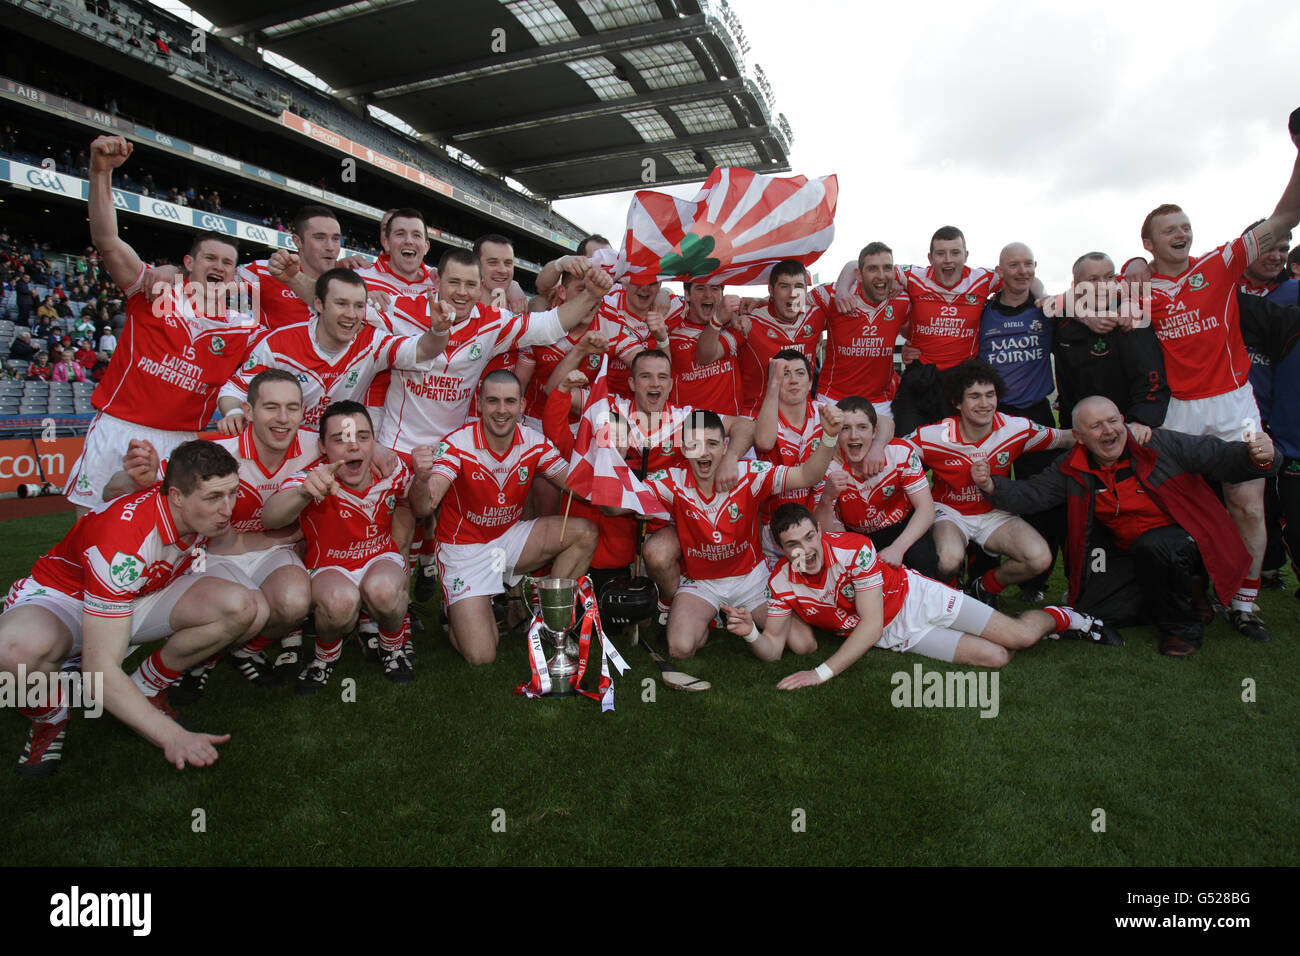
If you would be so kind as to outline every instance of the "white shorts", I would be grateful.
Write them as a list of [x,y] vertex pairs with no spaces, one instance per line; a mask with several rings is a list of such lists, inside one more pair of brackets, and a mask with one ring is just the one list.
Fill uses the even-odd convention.
[[1211,397],[1189,400],[1170,398],[1163,426],[1168,429],[1196,436],[1211,435],[1225,441],[1242,441],[1245,419],[1253,422],[1256,430],[1260,430],[1260,413],[1251,387],[1248,383],[1233,391]]
[[283,567],[306,568],[293,545],[280,545],[258,551],[234,555],[218,555],[207,553],[205,571],[253,590],[259,588],[271,574]]
[[750,610],[767,606],[767,582],[769,573],[765,564],[759,564],[749,574],[709,580],[694,580],[683,577],[677,594],[691,594],[709,603],[717,611],[723,604]]
[[504,592],[508,586],[512,586],[522,577],[514,570],[537,519],[515,523],[501,535],[489,543],[461,545],[438,543],[435,554],[447,606],[467,597],[491,597]]
[[[161,589],[149,593],[135,600],[131,620],[130,646],[134,646],[171,636],[170,615],[188,589],[201,579],[201,575],[186,573]],[[33,578],[27,577],[14,582],[5,600],[4,611],[31,604],[40,607],[55,615],[73,635],[73,646],[68,656],[79,655],[82,649],[83,601],[65,593],[39,584]]]
[[324,566],[308,570],[308,574],[314,579],[320,573],[324,571],[333,571],[341,574],[359,589],[365,574],[374,566],[382,562],[391,562],[401,569],[404,575],[406,571],[406,564],[404,558],[397,552],[384,552],[368,560],[362,568],[352,569],[335,566]]
[[165,431],[131,423],[100,412],[93,420],[86,435],[82,453],[69,472],[63,495],[74,505],[95,510],[101,510],[106,504],[102,499],[102,491],[114,474],[122,469],[122,458],[127,452],[131,439],[142,439],[151,442],[161,459],[168,459],[177,446],[198,436],[194,431]]
[[883,630],[881,639],[876,646],[897,651],[909,651],[952,663],[961,636],[968,633],[978,635],[985,629],[993,613],[993,609],[960,592],[909,569],[907,570],[908,592],[899,613]]
[[974,541],[990,556],[998,556],[996,552],[989,551],[985,544],[991,535],[999,528],[1016,517],[1010,513],[997,509],[978,515],[965,515],[945,505],[936,503],[935,507],[936,511],[935,524],[946,521],[955,524],[967,542]]

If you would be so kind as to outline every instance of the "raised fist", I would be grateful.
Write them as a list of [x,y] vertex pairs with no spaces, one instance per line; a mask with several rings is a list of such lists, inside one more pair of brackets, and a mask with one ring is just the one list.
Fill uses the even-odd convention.
[[97,172],[106,172],[117,168],[123,164],[133,151],[133,145],[123,137],[115,136],[99,136],[91,142],[91,170]]

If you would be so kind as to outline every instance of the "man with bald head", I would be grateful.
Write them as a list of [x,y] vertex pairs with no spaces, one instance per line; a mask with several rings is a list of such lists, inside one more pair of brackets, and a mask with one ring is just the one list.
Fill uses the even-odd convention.
[[[1051,358],[1053,323],[1034,302],[1031,290],[1035,277],[1036,263],[1031,249],[1024,243],[1014,242],[1002,248],[995,271],[1002,284],[982,310],[978,342],[979,358],[1000,373],[1006,385],[1005,398],[998,400],[1001,414],[1022,417],[1052,429],[1058,426],[1048,397],[1054,388]],[[1028,518],[1028,523],[1044,538],[1054,559],[1064,535],[1064,515],[1060,508]],[[1050,451],[1024,453],[1014,462],[1014,478],[1027,479],[1047,468],[1057,454]],[[1020,585],[1022,597],[1029,603],[1041,602],[1052,566]]]
[[974,482],[996,507],[1018,514],[1034,513],[1066,503],[1068,520],[1067,557],[1071,605],[1085,613],[1101,616],[1096,603],[1104,598],[1123,604],[1125,586],[1136,582],[1145,604],[1106,622],[1123,626],[1152,620],[1157,625],[1161,654],[1184,658],[1199,648],[1205,623],[1213,617],[1206,599],[1207,578],[1222,602],[1231,598],[1250,568],[1250,556],[1225,508],[1206,481],[1239,482],[1277,472],[1272,441],[1260,430],[1247,441],[1229,442],[1210,436],[1193,436],[1157,428],[1143,445],[1134,439],[1148,434],[1144,426],[1127,425],[1114,401],[1092,395],[1076,404],[1072,418],[1076,447],[1027,482],[989,476],[986,462],[971,474]]

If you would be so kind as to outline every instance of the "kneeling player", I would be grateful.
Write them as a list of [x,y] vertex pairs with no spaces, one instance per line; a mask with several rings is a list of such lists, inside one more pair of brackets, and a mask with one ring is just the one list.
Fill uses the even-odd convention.
[[400,684],[414,679],[404,626],[409,597],[405,562],[392,536],[393,515],[399,499],[408,495],[412,511],[418,518],[428,514],[427,479],[428,448],[413,448],[414,473],[401,463],[387,476],[374,463],[375,445],[370,416],[359,402],[343,401],[330,405],[320,420],[320,445],[323,455],[315,466],[295,473],[266,501],[261,519],[266,528],[281,528],[299,521],[306,544],[305,562],[311,573],[311,598],[317,633],[314,660],[298,675],[297,692],[305,697],[316,693],[326,685],[340,656],[343,638],[355,628],[363,605],[378,625],[381,663],[389,680]]
[[523,411],[523,391],[517,376],[506,370],[496,370],[483,377],[478,398],[479,420],[450,433],[439,445],[429,481],[430,508],[441,506],[435,536],[438,542],[436,559],[448,609],[449,637],[453,646],[472,665],[495,661],[499,635],[490,600],[523,575],[550,563],[554,577],[575,579],[585,575],[596,546],[596,527],[588,520],[552,516],[520,521],[531,484],[538,474],[563,491],[568,465],[544,435],[518,423]]
[[[238,464],[227,451],[200,439],[178,446],[171,456],[163,483],[146,491],[118,498],[103,510],[82,517],[58,546],[36,562],[31,575],[12,585],[0,621],[0,672],[16,674],[19,667],[54,678],[70,659],[80,655],[88,681],[102,681],[104,707],[159,748],[176,767],[209,765],[217,759],[216,745],[230,737],[188,732],[177,722],[162,693],[186,669],[258,633],[269,613],[261,594],[212,575],[185,573],[209,540],[227,532],[238,490]],[[69,718],[66,700],[20,710],[33,721],[17,771],[21,777],[47,776],[57,770]],[[120,667],[129,646],[166,639],[129,678]]]
[[879,562],[870,540],[852,533],[820,533],[809,510],[799,505],[786,505],[774,515],[771,527],[785,557],[771,577],[766,626],[760,631],[740,608],[729,609],[728,629],[746,639],[759,659],[776,661],[787,646],[793,653],[808,653],[816,648],[809,625],[846,637],[842,647],[818,668],[789,675],[777,685],[785,690],[823,682],[847,668],[873,646],[912,652],[949,662],[999,668],[1008,663],[1015,650],[1030,647],[1048,634],[1077,631],[1091,639],[1104,625],[1067,607],[1049,607],[1010,618],[955,590],[912,571]]
[[647,483],[668,510],[681,542],[683,578],[672,599],[667,628],[669,651],[674,658],[691,658],[707,641],[711,623],[720,609],[733,606],[751,611],[763,623],[767,572],[759,534],[759,512],[764,501],[786,490],[811,487],[825,475],[842,424],[839,410],[825,404],[818,409],[824,438],[808,460],[794,467],[746,459],[737,466],[740,481],[727,493],[718,489],[718,463],[725,458],[726,436],[721,418],[713,411],[695,410],[683,428],[683,442],[689,468],[655,472],[647,477]]

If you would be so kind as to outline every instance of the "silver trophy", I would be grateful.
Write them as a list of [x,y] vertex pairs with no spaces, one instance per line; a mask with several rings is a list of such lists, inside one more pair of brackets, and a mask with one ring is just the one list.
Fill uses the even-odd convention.
[[555,645],[556,653],[546,662],[552,685],[550,696],[563,697],[573,694],[570,679],[579,670],[576,658],[579,652],[577,637],[573,633],[575,621],[575,580],[559,578],[545,578],[540,585],[540,597],[544,636]]

